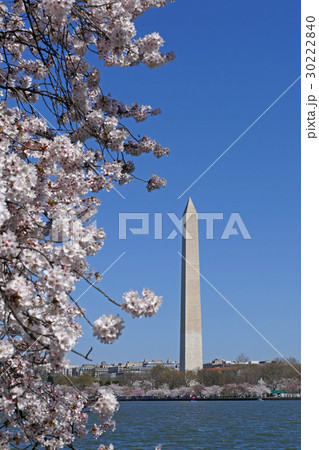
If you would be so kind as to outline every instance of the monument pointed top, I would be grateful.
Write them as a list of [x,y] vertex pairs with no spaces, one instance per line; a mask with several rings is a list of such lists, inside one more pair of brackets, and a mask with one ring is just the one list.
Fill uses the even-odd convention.
[[186,207],[184,211],[183,215],[186,213],[191,213],[195,212],[196,214],[196,210],[191,198],[192,197],[189,197]]

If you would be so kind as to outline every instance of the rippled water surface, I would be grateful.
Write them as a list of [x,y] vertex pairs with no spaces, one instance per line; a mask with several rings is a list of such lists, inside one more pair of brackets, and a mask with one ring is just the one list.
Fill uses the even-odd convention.
[[[116,417],[117,427],[114,433],[108,433],[99,439],[99,443],[113,443],[116,449],[154,449],[156,444],[162,444],[162,449],[239,449],[243,448],[268,450],[277,449],[283,450],[300,449],[300,401],[294,400],[288,401],[278,400],[276,401],[247,401],[165,402],[160,401],[142,402],[122,402]],[[95,449],[99,446],[97,440],[87,438],[76,445],[77,449]],[[93,414],[89,417],[91,425],[98,419]]]

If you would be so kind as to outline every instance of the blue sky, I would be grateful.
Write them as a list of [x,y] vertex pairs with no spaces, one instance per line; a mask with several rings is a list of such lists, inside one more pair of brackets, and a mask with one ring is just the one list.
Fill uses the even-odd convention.
[[[104,227],[107,235],[103,249],[91,262],[101,273],[125,251],[124,256],[108,271],[99,286],[115,299],[121,300],[122,293],[130,289],[140,290],[146,285],[163,297],[164,302],[157,316],[150,319],[132,319],[123,312],[126,326],[120,339],[112,345],[102,345],[92,337],[92,331],[83,323],[85,335],[75,349],[85,352],[93,344],[93,362],[114,362],[131,360],[179,358],[179,327],[181,262],[178,254],[181,250],[181,238],[179,234],[172,240],[165,239],[175,227],[166,215],[169,211],[180,217],[190,194],[198,212],[223,213],[225,219],[215,222],[214,240],[206,240],[204,223],[200,222],[200,264],[202,274],[284,355],[300,358],[300,80],[182,197],[177,198],[208,166],[300,76],[300,2],[293,0],[232,0],[227,2],[178,0],[164,8],[151,10],[136,22],[139,35],[158,30],[166,41],[165,50],[175,50],[176,61],[154,71],[141,66],[128,69],[104,68],[103,89],[126,103],[138,102],[162,108],[162,114],[137,125],[130,121],[126,123],[136,133],[149,135],[171,149],[171,156],[159,160],[149,155],[135,159],[138,175],[148,180],[153,173],[166,177],[168,183],[165,189],[148,194],[143,183],[137,182],[119,188],[125,200],[114,191],[100,195],[103,203],[97,216],[98,226]],[[272,359],[279,356],[205,281],[201,279],[203,344],[204,362],[215,358],[234,359],[243,351],[253,360]],[[118,216],[126,212],[150,212],[150,236],[128,234],[126,241],[118,238]],[[92,321],[102,314],[121,312],[91,288],[80,301]],[[239,212],[251,236],[252,240],[245,240],[240,234],[225,240],[219,239],[232,212]],[[163,240],[154,240],[154,212],[163,212]],[[71,354],[71,362],[81,364],[84,360]],[[76,293],[81,294],[86,287],[80,283]],[[139,227],[139,222],[132,222],[131,226]]]

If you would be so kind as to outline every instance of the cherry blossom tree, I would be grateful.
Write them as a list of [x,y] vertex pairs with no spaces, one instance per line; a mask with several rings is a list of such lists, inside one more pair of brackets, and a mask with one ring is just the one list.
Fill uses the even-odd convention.
[[301,381],[298,379],[281,379],[278,384],[277,388],[280,389],[284,390],[289,393],[294,394],[300,394],[301,390]]
[[252,384],[246,382],[238,385],[238,387],[240,390],[240,394],[245,395],[251,395],[251,390],[253,386]]
[[[139,122],[159,113],[158,109],[136,103],[128,106],[110,95],[104,94],[100,85],[100,70],[89,62],[99,58],[106,67],[116,66],[125,67],[143,64],[150,68],[156,68],[172,60],[174,55],[160,50],[164,42],[158,32],[136,38],[135,20],[150,8],[165,6],[168,0],[16,0],[0,2],[0,88],[2,99],[0,107],[0,261],[1,267],[0,292],[1,335],[0,346],[0,384],[1,410],[0,447],[6,449],[15,447],[57,449],[66,447],[74,448],[74,438],[83,438],[90,430],[96,438],[115,425],[111,418],[118,407],[117,400],[111,389],[94,385],[80,392],[70,381],[70,386],[56,386],[43,379],[42,372],[59,371],[67,366],[66,357],[83,333],[77,319],[84,317],[91,324],[93,333],[101,342],[110,344],[121,335],[125,321],[118,315],[104,314],[91,323],[73,293],[77,281],[84,280],[110,301],[135,317],[149,317],[155,314],[163,301],[152,290],[144,289],[141,295],[132,290],[123,294],[123,302],[117,302],[95,285],[101,276],[88,265],[87,257],[96,254],[103,245],[105,234],[91,223],[100,202],[95,193],[139,179],[145,181],[148,192],[166,185],[165,179],[154,174],[144,180],[135,174],[134,158],[145,153],[151,153],[157,158],[168,155],[169,149],[147,136],[135,137],[124,123],[127,117]],[[88,407],[105,421],[89,430],[86,426]]]
[[222,392],[226,394],[239,395],[242,393],[242,390],[240,386],[234,383],[228,383],[223,386],[223,390]]
[[212,385],[212,386],[205,387],[202,391],[202,394],[204,398],[210,398],[219,396],[222,393],[223,389],[221,386],[216,385]]
[[196,384],[191,386],[192,388],[192,394],[197,396],[201,396],[202,394],[202,392],[205,388],[205,386],[201,384]]
[[113,383],[109,386],[113,393],[116,397],[120,397],[124,395],[125,395],[126,390],[127,390],[125,386],[117,385],[119,384],[113,384]]
[[191,396],[192,392],[192,388],[187,386],[184,387],[176,388],[170,391],[170,396],[173,398],[187,398]]
[[259,379],[256,385],[252,385],[249,389],[248,387],[248,392],[252,395],[258,396],[262,396],[266,394],[270,393],[270,390],[262,378],[260,379]]
[[132,396],[135,397],[144,397],[145,393],[145,391],[141,388],[137,388],[132,392]]

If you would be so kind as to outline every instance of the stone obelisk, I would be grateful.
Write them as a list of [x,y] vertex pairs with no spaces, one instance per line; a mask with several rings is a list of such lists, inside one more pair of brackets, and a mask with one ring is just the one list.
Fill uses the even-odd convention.
[[198,233],[198,219],[196,210],[190,197],[183,215],[182,261],[181,303],[180,353],[180,371],[203,369],[202,348],[201,304],[200,289],[199,258]]

